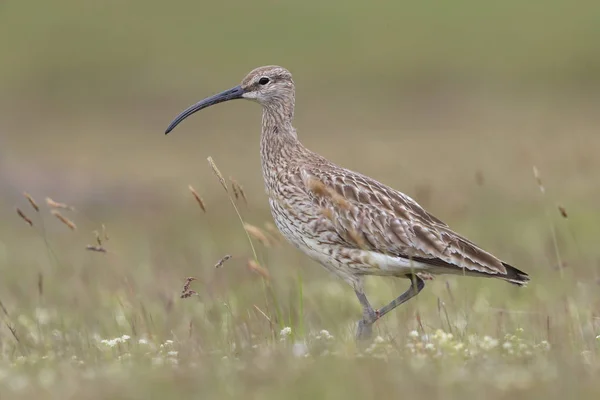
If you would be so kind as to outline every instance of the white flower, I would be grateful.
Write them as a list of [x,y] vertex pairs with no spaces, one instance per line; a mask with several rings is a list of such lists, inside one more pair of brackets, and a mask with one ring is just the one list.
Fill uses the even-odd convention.
[[329,340],[333,339],[333,336],[328,332],[330,331],[325,330],[321,330],[317,338],[323,338]]
[[374,344],[381,344],[385,342],[383,341],[385,341],[383,337],[378,335],[374,340]]
[[[544,340],[538,345],[544,350],[550,350],[550,345],[548,341]],[[600,335],[599,336],[600,338]]]
[[100,341],[102,342],[101,343],[110,347],[114,347],[118,342],[118,340],[117,339],[113,339],[107,340],[108,339],[104,339]]
[[482,343],[479,345],[485,350],[490,350],[498,346],[499,343],[498,340],[493,338],[489,336],[484,336]]
[[418,338],[419,336],[419,335],[418,331],[414,330],[413,329],[410,333],[409,331],[409,337],[413,338],[414,339]]
[[435,348],[434,344],[430,343],[428,343],[425,345],[425,349],[430,350],[436,349]]
[[130,338],[130,336],[128,335],[122,335],[120,339],[124,342],[125,341],[129,340]]
[[512,349],[512,344],[509,342],[504,342],[502,347],[506,350],[508,350]]
[[143,338],[142,338],[138,340],[138,344],[148,344],[148,340]]
[[178,355],[178,351],[170,351],[167,353],[169,356],[173,356],[174,357]]
[[49,321],[50,323],[51,316],[50,312],[47,310],[43,308],[36,308],[35,311],[35,317],[37,321],[40,325],[46,325]]
[[293,344],[292,351],[294,356],[299,357],[308,356],[308,348],[306,344],[298,342]]
[[280,332],[280,336],[285,337],[289,336],[290,335],[292,331],[291,327],[284,327]]

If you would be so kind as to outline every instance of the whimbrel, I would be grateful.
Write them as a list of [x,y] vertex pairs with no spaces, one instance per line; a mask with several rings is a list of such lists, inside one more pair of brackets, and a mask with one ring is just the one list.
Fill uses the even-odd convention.
[[[424,287],[423,274],[454,274],[470,276],[498,278],[520,286],[524,285],[530,280],[527,274],[502,261],[455,232],[446,224],[429,213],[410,197],[371,178],[336,165],[302,145],[292,124],[295,102],[295,88],[290,71],[278,66],[265,66],[252,70],[239,85],[194,104],[176,117],[166,130],[166,135],[187,117],[200,110],[219,103],[236,99],[248,99],[260,103],[263,109],[260,148],[263,176],[273,218],[278,228],[288,241],[352,286],[363,309],[362,319],[358,323],[357,340],[371,337],[373,322],[418,294]],[[366,275],[403,277],[412,281],[409,289],[387,305],[377,310],[371,306],[364,291],[363,280]]]

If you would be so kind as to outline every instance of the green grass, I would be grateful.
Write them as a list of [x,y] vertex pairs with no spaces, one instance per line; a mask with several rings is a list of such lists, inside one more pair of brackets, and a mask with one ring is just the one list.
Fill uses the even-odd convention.
[[[599,78],[600,7],[593,2],[486,2],[467,0],[450,2],[354,1],[252,2],[144,1],[138,0],[33,2],[6,0],[0,6],[0,76],[0,398],[77,399],[184,398],[378,398],[595,399],[599,397],[600,340],[599,248],[600,102],[596,91]],[[170,119],[194,101],[237,84],[250,69],[271,62],[290,68],[297,84],[296,128],[305,145],[344,166],[371,176],[410,195],[459,232],[532,276],[528,288],[517,288],[497,280],[438,276],[420,295],[376,323],[377,341],[368,349],[357,349],[353,337],[361,309],[351,289],[265,228],[271,221],[261,175],[258,152],[259,106],[238,102],[217,106],[192,117],[167,138],[162,134]],[[406,280],[371,278],[366,291],[373,304],[381,307],[407,288]],[[226,179],[233,175],[243,186],[249,202],[235,201],[239,216],[205,160],[212,155]],[[77,211],[61,211],[78,225],[73,232],[54,217],[44,203],[45,196],[74,205]],[[240,220],[269,232],[268,246],[253,238],[254,252]],[[107,228],[106,254],[88,251],[103,223]],[[186,187],[191,183],[203,198],[208,212],[201,211]],[[189,276],[198,295],[180,299],[181,289]],[[42,207],[37,214],[21,194],[30,192]],[[531,170],[538,167],[546,190],[541,194]],[[22,209],[34,222],[32,228],[19,218],[14,207]],[[213,267],[226,253],[233,256],[220,268]],[[561,218],[557,205],[565,205],[569,219]]]
[[[554,262],[556,254],[574,261],[562,270],[548,265],[522,266],[534,279],[528,288],[515,288],[503,282],[444,276],[428,283],[423,294],[377,323],[375,342],[367,348],[357,348],[352,337],[361,310],[349,287],[322,272],[263,227],[269,242],[256,244],[256,259],[269,271],[268,279],[246,267],[255,256],[236,215],[223,227],[223,215],[212,216],[210,201],[205,215],[190,195],[180,210],[154,210],[144,217],[135,209],[108,220],[108,239],[101,243],[109,253],[86,252],[85,244],[96,244],[94,229],[101,231],[101,223],[91,211],[61,211],[78,225],[77,231],[71,231],[49,213],[45,203],[37,214],[23,197],[18,206],[33,220],[33,228],[20,223],[16,213],[10,216],[16,237],[7,238],[2,253],[4,269],[2,283],[3,327],[0,348],[0,385],[2,396],[113,398],[159,398],[179,396],[272,398],[287,397],[358,398],[401,395],[421,397],[459,398],[464,396],[561,398],[567,395],[593,399],[600,389],[593,378],[599,367],[600,344],[596,306],[600,300],[593,272],[581,265],[588,253],[580,253],[583,242],[572,234],[573,244],[549,245],[546,256]],[[374,304],[383,304],[406,287],[406,281],[374,279],[368,282],[368,292]],[[537,228],[551,241],[548,222],[562,235],[580,231],[579,225],[561,226],[555,217],[541,213]],[[261,219],[239,199],[236,204],[244,218],[262,227]],[[190,286],[197,294],[185,299],[178,298],[186,276],[198,277]],[[227,252],[234,257],[215,270],[212,265]],[[221,203],[234,194],[224,192],[216,182]],[[544,196],[541,204],[551,204]]]

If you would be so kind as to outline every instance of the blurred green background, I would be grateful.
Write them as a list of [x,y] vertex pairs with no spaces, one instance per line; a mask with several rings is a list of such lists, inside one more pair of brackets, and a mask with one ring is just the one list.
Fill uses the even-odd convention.
[[[517,314],[510,327],[526,325],[536,339],[545,338],[546,316],[553,315],[560,336],[572,345],[570,354],[594,350],[592,336],[599,333],[597,283],[600,273],[600,159],[600,3],[592,1],[355,1],[232,1],[76,0],[36,1],[6,0],[0,3],[0,242],[0,296],[10,327],[18,314],[31,315],[41,306],[61,315],[63,329],[115,337],[114,310],[127,309],[132,320],[152,319],[145,332],[165,340],[186,332],[190,323],[212,326],[195,302],[181,302],[177,297],[185,276],[195,275],[205,280],[197,290],[239,301],[234,316],[250,315],[251,305],[266,301],[259,280],[244,268],[251,255],[245,233],[205,158],[212,156],[225,176],[232,176],[243,185],[249,204],[238,204],[246,222],[261,227],[270,220],[259,160],[260,108],[255,104],[234,101],[196,114],[167,137],[162,133],[172,118],[193,102],[238,84],[247,72],[260,65],[279,64],[291,70],[297,86],[295,125],[302,141],[311,149],[348,168],[364,173],[410,195],[461,233],[532,275],[533,281],[528,291],[518,295],[501,282],[441,278],[422,294],[422,314],[435,311],[436,297],[447,302],[446,281],[462,293],[453,319],[482,299],[497,308],[516,306],[538,314],[540,320]],[[303,320],[308,331],[326,328],[351,342],[352,324],[361,312],[350,290],[288,245],[259,248],[260,259],[269,269],[287,320]],[[370,397],[376,393],[374,381],[356,381],[356,392],[334,391],[315,376],[285,369],[286,380],[306,383],[317,395]],[[37,217],[21,193],[28,192],[41,204],[46,196],[76,206],[77,212],[68,214],[79,227],[71,233],[43,208]],[[42,340],[35,345],[13,344],[10,330],[3,329],[3,361],[7,366],[20,356],[54,348]],[[406,285],[402,282],[380,280],[372,285],[374,302],[381,305]],[[114,258],[84,251],[103,223],[112,236],[107,245]],[[389,332],[414,330],[414,304],[397,313]],[[176,388],[168,378],[161,382],[164,396],[195,386],[195,378],[183,377],[185,384]],[[483,317],[470,325],[475,332],[495,331],[495,317]],[[203,216],[186,187],[191,183],[205,200],[208,212]],[[575,372],[562,388],[597,393],[598,387],[577,384]],[[213,264],[227,252],[235,256],[226,269],[214,271]],[[33,218],[35,230],[22,223],[14,211],[16,205]],[[77,377],[56,385],[80,394]],[[529,395],[562,396],[532,384]],[[542,195],[532,173],[533,165],[539,169],[546,190]],[[428,382],[411,389],[435,397]],[[248,393],[259,398],[280,392],[275,389]],[[560,313],[579,307],[584,319]],[[205,347],[226,345],[207,339],[196,339]],[[124,381],[123,390],[134,397],[141,395]],[[298,307],[298,288],[304,288],[304,308]],[[332,301],[324,287],[345,295]],[[341,366],[330,360],[320,367],[325,371]],[[206,372],[198,382],[209,384],[215,376]],[[569,218],[561,218],[556,205],[566,206]],[[385,379],[379,383],[391,392],[398,388]],[[256,332],[269,331],[253,316]],[[360,375],[365,371],[351,365],[346,373]],[[73,344],[80,359],[88,353]],[[98,388],[97,397],[115,395]],[[228,391],[212,387],[218,398]]]

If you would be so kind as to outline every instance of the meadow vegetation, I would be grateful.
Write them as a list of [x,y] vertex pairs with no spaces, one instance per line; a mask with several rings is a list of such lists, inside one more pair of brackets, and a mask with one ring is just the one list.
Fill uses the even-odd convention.
[[[22,1],[4,1],[0,7],[0,43],[8,51],[0,65],[0,163],[0,398],[105,398],[376,398],[597,399],[600,395],[600,207],[599,65],[600,7],[555,0],[539,4],[508,1],[492,5],[468,0],[452,2],[374,2],[366,11],[361,1],[284,3],[265,0],[218,5],[192,1],[110,1],[94,3],[66,0],[32,5]],[[374,343],[360,350],[353,335],[361,310],[351,289],[286,243],[272,224],[262,181],[258,151],[259,107],[242,101],[218,106],[192,117],[166,138],[163,133],[171,118],[194,101],[234,85],[255,65],[278,63],[292,70],[298,89],[295,125],[304,144],[337,163],[371,176],[410,195],[459,232],[532,276],[526,289],[495,280],[442,276],[428,282],[420,295],[376,323]],[[406,289],[406,280],[370,278],[366,289],[374,305],[382,305]]]

